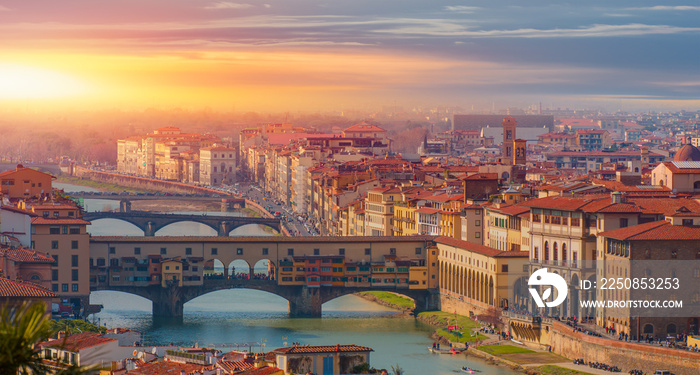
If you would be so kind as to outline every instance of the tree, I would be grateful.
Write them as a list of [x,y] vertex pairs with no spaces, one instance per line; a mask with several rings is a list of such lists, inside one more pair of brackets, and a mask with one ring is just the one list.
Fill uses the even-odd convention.
[[394,374],[395,375],[402,375],[404,374],[404,370],[401,368],[399,364],[395,364],[397,365],[392,365],[391,367]]
[[[38,302],[31,303],[27,302],[19,305],[7,305],[0,307],[0,374],[46,374],[50,372],[48,368],[42,361],[40,353],[36,348],[37,344],[50,338],[54,332],[51,327],[51,319],[46,313],[45,304]],[[70,375],[85,374],[90,369],[73,365],[69,366],[55,373],[62,375]]]

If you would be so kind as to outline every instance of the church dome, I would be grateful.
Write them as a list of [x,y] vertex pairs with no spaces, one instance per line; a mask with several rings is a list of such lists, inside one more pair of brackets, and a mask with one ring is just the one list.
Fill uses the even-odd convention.
[[700,161],[700,150],[696,147],[689,143],[687,143],[680,148],[677,152],[674,157],[674,161]]

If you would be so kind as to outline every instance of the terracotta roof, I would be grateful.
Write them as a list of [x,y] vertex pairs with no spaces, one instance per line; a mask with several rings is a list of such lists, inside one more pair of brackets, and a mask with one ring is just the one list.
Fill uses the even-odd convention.
[[57,298],[56,294],[35,284],[14,281],[0,277],[0,297],[36,298]]
[[470,251],[476,252],[485,255],[494,257],[498,255],[501,251],[493,248],[465,241],[455,239],[450,237],[440,236],[435,239],[435,242],[440,243],[451,246],[458,247]]
[[212,370],[215,365],[205,366],[194,364],[182,363],[170,361],[159,361],[161,362],[148,363],[136,369],[127,372],[127,374],[142,375],[180,375],[182,370],[187,375],[195,373],[202,373],[206,370]]
[[[682,168],[674,162],[665,162],[663,163],[662,163],[665,167],[675,174],[700,174],[700,163],[697,163],[697,167],[693,168]],[[694,165],[692,164],[687,164],[690,165]]]
[[254,368],[254,364],[245,360],[230,361],[220,360],[216,365],[225,371],[230,372],[235,372],[244,370],[253,369]]
[[421,208],[416,210],[415,212],[418,213],[424,213],[429,214],[431,215],[436,213],[441,212],[441,210],[433,208],[427,207],[423,207]]
[[20,164],[18,164],[16,168],[3,172],[0,173],[0,178],[4,177],[9,176],[19,171],[25,170],[29,170],[37,173],[49,176],[55,179],[56,177],[47,173],[42,172],[31,168],[25,167]]
[[498,174],[496,173],[477,173],[461,178],[464,180],[497,180],[498,178]]
[[61,348],[69,351],[76,352],[88,348],[104,344],[109,342],[118,341],[116,338],[107,338],[97,333],[86,332],[69,336],[63,339],[56,339],[50,340],[41,344],[44,347],[48,347]]
[[352,126],[343,130],[343,132],[385,132],[387,131],[379,127],[368,123],[364,121],[360,123]]
[[666,215],[675,215],[679,210],[694,213],[700,214],[700,204],[697,200],[690,198],[655,197],[644,197],[628,196],[626,200],[637,205],[646,213],[658,213]]
[[[547,197],[529,200],[524,202],[521,202],[520,205],[532,207],[561,210],[570,211],[574,211],[580,209],[587,204],[591,202],[591,200],[587,198],[573,198],[556,196],[554,197]],[[609,197],[607,201],[610,201]]]
[[510,205],[506,206],[501,206],[501,208],[497,208],[494,206],[487,208],[492,211],[496,211],[504,214],[512,216],[516,216],[526,212],[530,212],[530,207],[526,207],[517,205]]
[[0,253],[5,255],[6,257],[15,261],[24,262],[49,263],[53,263],[54,259],[46,254],[32,250],[21,247],[17,248],[2,247],[0,249]]
[[60,218],[56,219],[50,218],[34,217],[30,220],[32,224],[42,225],[46,224],[50,225],[52,224],[56,225],[60,224],[71,225],[90,225],[90,222],[82,219]]
[[700,226],[687,226],[673,225],[666,221],[657,221],[619,229],[607,231],[599,234],[601,236],[622,240],[641,241],[659,241],[686,240],[696,241],[700,240]]
[[267,375],[284,372],[280,369],[276,367],[262,367],[260,368],[247,370],[239,373],[236,373],[236,375]]
[[346,352],[370,352],[374,350],[371,348],[352,344],[350,345],[343,345],[337,344],[339,345],[313,346],[294,346],[275,349],[272,353],[279,354],[289,354],[312,353],[323,353]]
[[76,210],[79,208],[75,206],[68,204],[41,204],[37,205],[31,205],[31,208],[35,210]]

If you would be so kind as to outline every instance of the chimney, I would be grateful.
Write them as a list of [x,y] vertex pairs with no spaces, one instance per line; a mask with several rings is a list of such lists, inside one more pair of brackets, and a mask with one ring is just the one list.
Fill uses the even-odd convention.
[[617,191],[612,193],[611,192],[612,203],[624,203],[624,201],[625,201],[622,193]]

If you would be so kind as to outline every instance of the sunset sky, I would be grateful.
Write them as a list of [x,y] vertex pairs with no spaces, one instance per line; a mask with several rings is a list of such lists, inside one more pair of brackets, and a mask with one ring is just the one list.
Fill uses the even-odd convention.
[[316,1],[285,0],[253,1],[154,0],[0,0],[0,104],[37,103],[76,107],[143,108],[151,106],[196,107],[243,110],[309,110],[370,108],[382,105],[425,106],[443,105],[480,106],[526,106],[540,102],[549,106],[589,107],[666,108],[698,110],[700,101],[700,1],[550,1],[338,0]]

